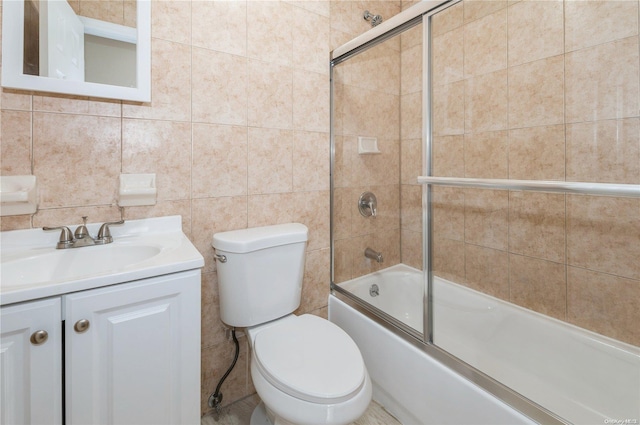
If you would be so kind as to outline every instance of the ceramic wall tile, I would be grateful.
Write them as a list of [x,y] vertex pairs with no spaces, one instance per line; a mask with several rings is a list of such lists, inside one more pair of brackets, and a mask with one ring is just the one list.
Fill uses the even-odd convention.
[[[469,23],[464,26],[464,75],[467,77],[480,75],[501,70],[507,68],[507,16],[506,9],[502,9],[496,12]],[[498,3],[494,1],[475,2],[466,0],[465,7],[470,4],[491,3]]]
[[330,227],[329,223],[330,205],[330,195],[328,190],[326,191],[298,192],[293,194],[293,221],[305,224],[309,229],[309,238],[307,246],[308,250],[322,249],[330,247]]
[[422,160],[423,156],[422,151],[422,139],[406,139],[401,141],[400,152],[400,164],[401,184],[417,184],[417,177],[423,174]]
[[[431,55],[432,67],[432,78],[433,84],[438,85],[451,83],[462,80],[465,76],[465,47],[464,42],[465,38],[464,27],[447,32],[442,35],[432,39],[432,51]],[[417,51],[412,55],[422,60],[421,50],[423,46],[419,45],[407,51]],[[422,64],[420,61],[420,70]]]
[[[433,87],[432,109],[433,121],[433,131],[434,135],[442,136],[449,135],[459,135],[465,133],[465,107],[466,101],[465,96],[466,84],[464,80],[459,82]],[[403,133],[401,137],[406,138],[410,137]]]
[[292,191],[293,183],[293,131],[250,127],[248,131],[248,194],[280,193]]
[[193,155],[191,176],[192,182],[192,196],[195,198],[247,195],[248,155],[247,127],[194,123],[193,128]]
[[290,67],[253,60],[248,61],[248,74],[247,93],[251,93],[248,97],[248,125],[252,127],[262,127],[288,129],[293,129],[293,71]]
[[120,117],[122,112],[121,107],[122,102],[115,100],[97,99],[85,97],[54,94],[49,94],[45,95],[34,95],[32,104],[34,111],[47,112],[55,112],[69,114],[81,114]]
[[191,43],[191,38],[192,30],[198,29],[193,26],[192,15],[192,11],[193,5],[189,2],[167,0],[169,1],[157,0],[151,3],[151,25],[152,37],[174,42],[186,44]]
[[[322,8],[317,8],[318,11],[309,10],[311,4],[316,2],[299,2],[300,7],[293,8],[293,47],[292,65],[296,68],[323,74],[328,76],[330,68],[328,58],[329,46],[330,20],[327,6],[327,14],[323,14]],[[326,4],[328,7],[329,1],[316,3],[320,4]]]
[[564,57],[561,55],[509,68],[508,82],[509,98],[509,128],[516,128],[558,124],[564,123],[564,86],[563,82],[564,66]]
[[510,191],[509,196],[509,252],[563,263],[565,259],[565,195],[538,192]]
[[567,52],[573,51],[636,35],[638,35],[638,5],[636,1],[615,0],[611,1],[565,1],[565,44]]
[[509,166],[509,178],[513,179],[552,180],[565,180],[565,125],[555,125],[553,126],[543,126],[509,130],[508,162]]
[[472,178],[507,178],[508,174],[508,131],[492,131],[494,132],[473,133],[464,135],[464,176]]
[[640,245],[640,199],[573,195],[567,195],[567,260],[570,265],[574,266],[634,279],[640,279]]
[[[330,88],[328,75],[307,71],[300,70],[293,73],[293,125],[294,129],[299,130],[328,133],[330,130]],[[308,101],[311,99],[315,100],[312,102]]]
[[464,196],[465,206],[465,241],[471,243],[495,249],[506,250],[508,245],[508,191],[476,189],[467,189]]
[[[192,93],[193,115],[193,122],[199,122],[234,125],[247,125],[249,76],[247,59],[243,57],[199,48],[193,48],[193,89]],[[274,77],[268,74],[268,78]]]
[[415,232],[411,230],[401,229],[401,261],[405,264],[422,271],[423,263],[423,237],[422,232]]
[[151,103],[124,102],[122,106],[122,115],[127,118],[156,119],[178,121],[191,121],[191,114],[192,74],[197,77],[198,73],[192,71],[191,46],[158,39],[152,39],[151,54],[152,69],[151,74]]
[[277,193],[275,194],[251,195],[248,198],[248,227],[256,227],[288,223],[293,222],[293,213],[294,209],[293,202],[293,193]]
[[509,300],[508,252],[466,243],[464,248],[465,250],[465,285],[474,289],[504,300]]
[[0,120],[0,150],[2,160],[0,164],[0,171],[3,176],[14,175],[28,175],[32,174],[32,123],[30,112],[7,110],[2,110]]
[[640,183],[640,121],[637,117],[621,120],[611,120],[592,122],[569,124],[566,131],[567,173],[567,180],[576,181],[611,183]]
[[435,37],[462,26],[464,19],[464,2],[460,2],[436,14],[431,17],[432,35]]
[[639,104],[639,53],[638,37],[634,36],[616,41],[587,48],[566,54],[565,61],[565,82],[566,122],[569,123],[621,118],[638,116]]
[[510,301],[518,305],[560,320],[566,320],[567,299],[566,264],[547,261],[524,256],[510,254],[509,259]]
[[247,1],[193,1],[191,5],[192,45],[203,48],[242,56],[246,55],[247,49]]
[[640,319],[640,312],[636,307],[640,294],[640,281],[615,276],[575,267],[568,267],[568,321],[576,325],[637,346],[640,345],[640,331],[637,324]]
[[509,66],[530,62],[564,53],[564,2],[557,0],[546,1],[528,0],[515,3],[508,8],[508,56]]
[[423,65],[422,45],[418,45],[413,47],[402,50],[400,60],[400,93],[405,94],[422,91],[422,63]]
[[434,237],[445,238],[453,240],[463,241],[465,230],[465,214],[464,189],[449,187],[434,187],[432,190],[431,200],[432,212],[432,230]]
[[226,197],[195,199],[191,200],[192,220],[192,237],[191,241],[203,256],[205,261],[203,273],[210,272],[215,270],[215,261],[213,256],[214,252],[211,243],[214,233],[247,228],[247,196],[239,196],[237,197]]
[[189,123],[165,121],[137,120],[124,119],[122,126],[122,164],[121,172],[125,174],[156,173],[157,201],[168,200],[188,199],[191,192],[191,127]]
[[507,0],[467,0],[463,2],[464,18],[465,23],[476,20],[500,10],[505,8],[508,4]]
[[[33,113],[33,172],[38,178],[39,194],[40,200],[38,208],[73,207],[88,205],[115,204],[115,197],[121,166],[121,119],[110,117]],[[60,164],[85,164],[92,171],[88,179],[87,167],[77,166],[67,167]]]
[[473,77],[465,80],[464,95],[464,108],[465,124],[464,128],[466,133],[503,130],[508,128],[508,79],[506,70],[491,73]]
[[278,1],[248,1],[247,6],[247,57],[291,67],[293,52],[293,13],[294,7],[290,4]]
[[328,160],[330,146],[328,133],[301,132],[294,132],[293,153],[293,191],[328,190],[330,183],[329,175],[330,164]]

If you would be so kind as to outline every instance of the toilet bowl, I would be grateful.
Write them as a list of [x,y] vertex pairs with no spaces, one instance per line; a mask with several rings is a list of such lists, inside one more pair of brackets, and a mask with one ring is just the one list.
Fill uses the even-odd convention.
[[[334,424],[348,424],[358,419],[369,405],[372,394],[371,382],[358,348],[348,335],[336,325],[324,319],[309,314],[300,316],[291,315],[268,324],[247,329],[251,348],[251,376],[257,392],[267,407],[265,411],[272,424],[303,424],[307,425]],[[256,417],[256,425],[263,420]]]
[[300,305],[306,246],[308,231],[305,225],[297,223],[215,233],[212,244],[216,252],[221,320],[230,326],[246,328],[251,350],[251,375],[255,388],[263,403],[255,409],[251,423],[255,425],[345,425],[356,420],[363,414],[370,402],[372,394],[372,385],[360,352],[353,340],[338,326],[317,316],[306,314],[298,316],[292,314]]

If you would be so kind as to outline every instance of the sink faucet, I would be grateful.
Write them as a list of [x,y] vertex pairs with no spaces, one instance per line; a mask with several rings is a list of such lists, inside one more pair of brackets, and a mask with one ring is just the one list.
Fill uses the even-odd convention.
[[381,252],[377,252],[370,248],[366,248],[364,254],[366,258],[372,259],[378,262],[378,263],[382,263],[383,261],[383,256]]
[[78,248],[88,246],[107,244],[113,242],[113,238],[110,232],[109,225],[119,225],[124,224],[124,219],[116,222],[107,222],[101,225],[101,226],[95,239],[90,234],[86,226],[87,216],[83,216],[83,224],[77,227],[73,234],[67,226],[51,227],[43,227],[43,231],[61,230],[60,237],[55,249]]

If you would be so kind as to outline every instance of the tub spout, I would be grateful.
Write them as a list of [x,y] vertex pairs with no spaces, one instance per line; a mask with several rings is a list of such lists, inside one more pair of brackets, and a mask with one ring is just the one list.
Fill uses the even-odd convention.
[[366,248],[364,254],[366,258],[372,259],[378,262],[378,263],[382,263],[383,261],[383,257],[382,253],[374,251],[374,250],[370,248]]

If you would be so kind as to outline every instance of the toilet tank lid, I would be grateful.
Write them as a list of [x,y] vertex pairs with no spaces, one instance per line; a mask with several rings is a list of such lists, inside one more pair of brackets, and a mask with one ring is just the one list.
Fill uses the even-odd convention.
[[214,234],[212,245],[215,249],[227,252],[238,253],[246,253],[266,248],[289,244],[293,243],[306,242],[308,238],[308,229],[305,225],[298,223],[289,223],[285,224],[242,229],[224,232]]

